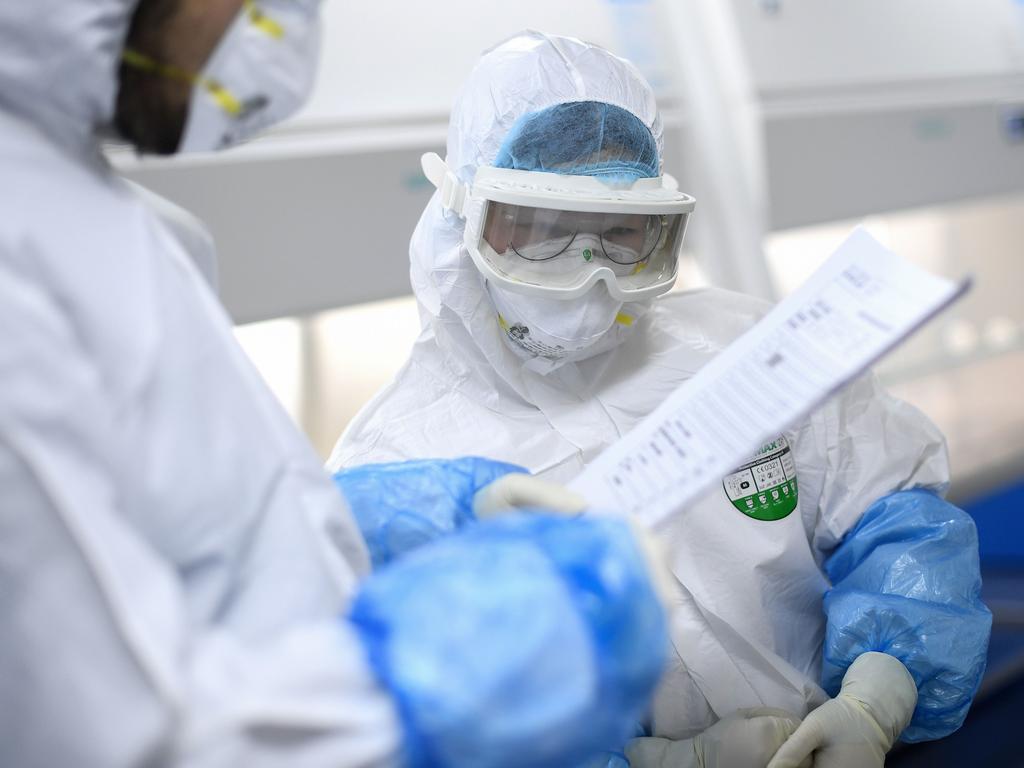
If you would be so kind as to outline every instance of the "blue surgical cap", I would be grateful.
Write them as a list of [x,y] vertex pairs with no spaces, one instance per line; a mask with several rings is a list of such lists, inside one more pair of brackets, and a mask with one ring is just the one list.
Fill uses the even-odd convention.
[[608,180],[630,182],[640,178],[651,178],[659,176],[659,159],[655,140],[649,128],[637,117],[625,109],[603,102],[584,101],[559,104],[524,115],[515,122],[498,151],[494,167],[598,177]]

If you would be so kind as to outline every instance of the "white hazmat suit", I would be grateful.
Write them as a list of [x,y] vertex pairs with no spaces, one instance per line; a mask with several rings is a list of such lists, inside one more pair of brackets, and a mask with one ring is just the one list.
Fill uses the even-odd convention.
[[369,562],[360,537],[331,481],[233,339],[230,322],[182,245],[99,156],[93,133],[112,113],[119,53],[134,3],[127,0],[35,0],[0,5],[0,301],[0,613],[0,744],[11,765],[115,766],[179,762],[190,765],[261,765],[289,734],[312,731],[321,735],[293,748],[291,765],[383,765],[396,754],[402,737],[391,698],[377,686],[353,634],[336,619]]
[[[918,486],[942,489],[949,479],[943,436],[919,412],[887,395],[867,376],[752,458],[752,472],[784,465],[788,482],[776,489],[787,514],[776,520],[759,512],[767,501],[740,492],[741,477],[728,478],[669,526],[663,538],[675,576],[674,659],[654,707],[654,734],[671,738],[687,738],[742,707],[778,707],[802,716],[828,698],[820,686],[825,617],[821,601],[829,586],[822,563],[872,502],[890,492]],[[548,479],[565,482],[658,406],[667,395],[767,312],[766,302],[717,289],[687,291],[657,299],[628,332],[615,328],[615,345],[596,344],[592,356],[552,362],[512,350],[479,272],[463,246],[463,222],[444,211],[436,194],[420,219],[411,241],[411,277],[424,328],[401,372],[355,419],[339,442],[328,465],[334,469],[378,461],[476,454],[518,463]],[[500,45],[483,56],[457,100],[451,117],[446,162],[464,184],[472,181],[476,168],[492,164],[510,127],[521,117],[563,102],[594,101],[620,106],[643,121],[662,150],[662,126],[651,89],[630,64],[581,41],[527,32]]]

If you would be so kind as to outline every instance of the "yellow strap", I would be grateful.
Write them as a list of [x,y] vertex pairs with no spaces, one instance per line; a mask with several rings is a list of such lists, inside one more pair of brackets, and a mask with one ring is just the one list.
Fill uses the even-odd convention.
[[[122,54],[122,60],[131,67],[203,88],[222,110],[235,118],[243,113],[243,104],[229,89],[214,79],[190,72],[177,67],[159,62],[146,55],[127,47]],[[259,6],[255,0],[243,0],[243,6],[250,23],[275,40],[281,40],[286,32],[283,26],[268,16]]]
[[260,8],[255,0],[244,0],[244,7],[247,13],[249,20],[252,24],[271,37],[278,40],[282,39],[285,35],[285,29],[281,24],[272,19]]
[[225,112],[236,117],[242,113],[242,104],[229,90],[215,80],[189,72],[177,67],[159,62],[146,55],[127,47],[122,53],[122,59],[125,64],[143,71],[203,88]]
[[207,78],[200,78],[199,83],[222,109],[230,115],[237,118],[243,111],[242,103],[226,88],[218,82]]
[[167,65],[163,65],[146,55],[129,48],[125,48],[122,53],[122,59],[125,64],[143,71],[192,82],[194,77],[180,69]]

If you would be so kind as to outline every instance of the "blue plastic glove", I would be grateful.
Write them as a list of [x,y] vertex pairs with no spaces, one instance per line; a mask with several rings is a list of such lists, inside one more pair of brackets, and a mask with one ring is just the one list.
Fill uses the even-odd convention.
[[475,519],[472,509],[474,493],[508,473],[527,473],[523,467],[476,457],[467,457],[450,460],[424,460],[364,465],[340,471],[334,475],[334,480],[349,504],[369,550],[374,568],[379,567],[418,547],[449,534]]
[[601,751],[620,749],[647,708],[667,655],[666,619],[649,577],[647,564],[626,522],[612,519],[566,519],[534,514],[520,514],[479,524],[416,551],[375,573],[364,583],[353,604],[349,619],[361,636],[380,683],[394,694],[404,724],[407,765],[451,768],[564,768],[584,763]]
[[992,616],[980,599],[981,582],[976,529],[970,516],[927,490],[896,492],[874,503],[827,561],[825,569],[834,586],[826,595],[824,605],[827,617],[822,686],[834,697],[838,692],[847,669],[860,654],[874,650],[895,656],[908,668],[918,689],[918,704],[901,740],[911,743],[944,737],[961,726],[984,673]]

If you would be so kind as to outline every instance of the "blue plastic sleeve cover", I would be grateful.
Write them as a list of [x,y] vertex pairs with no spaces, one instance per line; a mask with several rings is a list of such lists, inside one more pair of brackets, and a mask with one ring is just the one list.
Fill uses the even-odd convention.
[[468,457],[450,460],[422,460],[364,465],[342,470],[334,475],[334,480],[348,503],[367,545],[375,569],[416,548],[450,533],[475,519],[471,504],[476,491],[508,473],[527,473],[523,467],[476,457]]
[[584,764],[575,768],[630,768],[630,762],[621,751],[614,753],[604,753],[597,757],[588,761]]
[[976,527],[968,514],[925,489],[892,493],[873,504],[826,562],[826,571],[833,585],[823,601],[827,619],[822,686],[834,697],[849,666],[863,652],[880,651],[896,657],[909,669],[917,685],[919,698],[912,720],[900,739],[910,743],[942,738],[961,726],[984,673],[992,616],[980,599],[981,582]]
[[608,519],[565,519],[533,513],[478,524],[418,550],[373,574],[363,585],[352,606],[349,618],[361,637],[379,681],[395,696],[405,729],[407,766],[452,768],[562,768],[583,764],[601,751],[619,751],[648,707],[667,656],[666,620],[649,580],[644,560],[625,522]]

